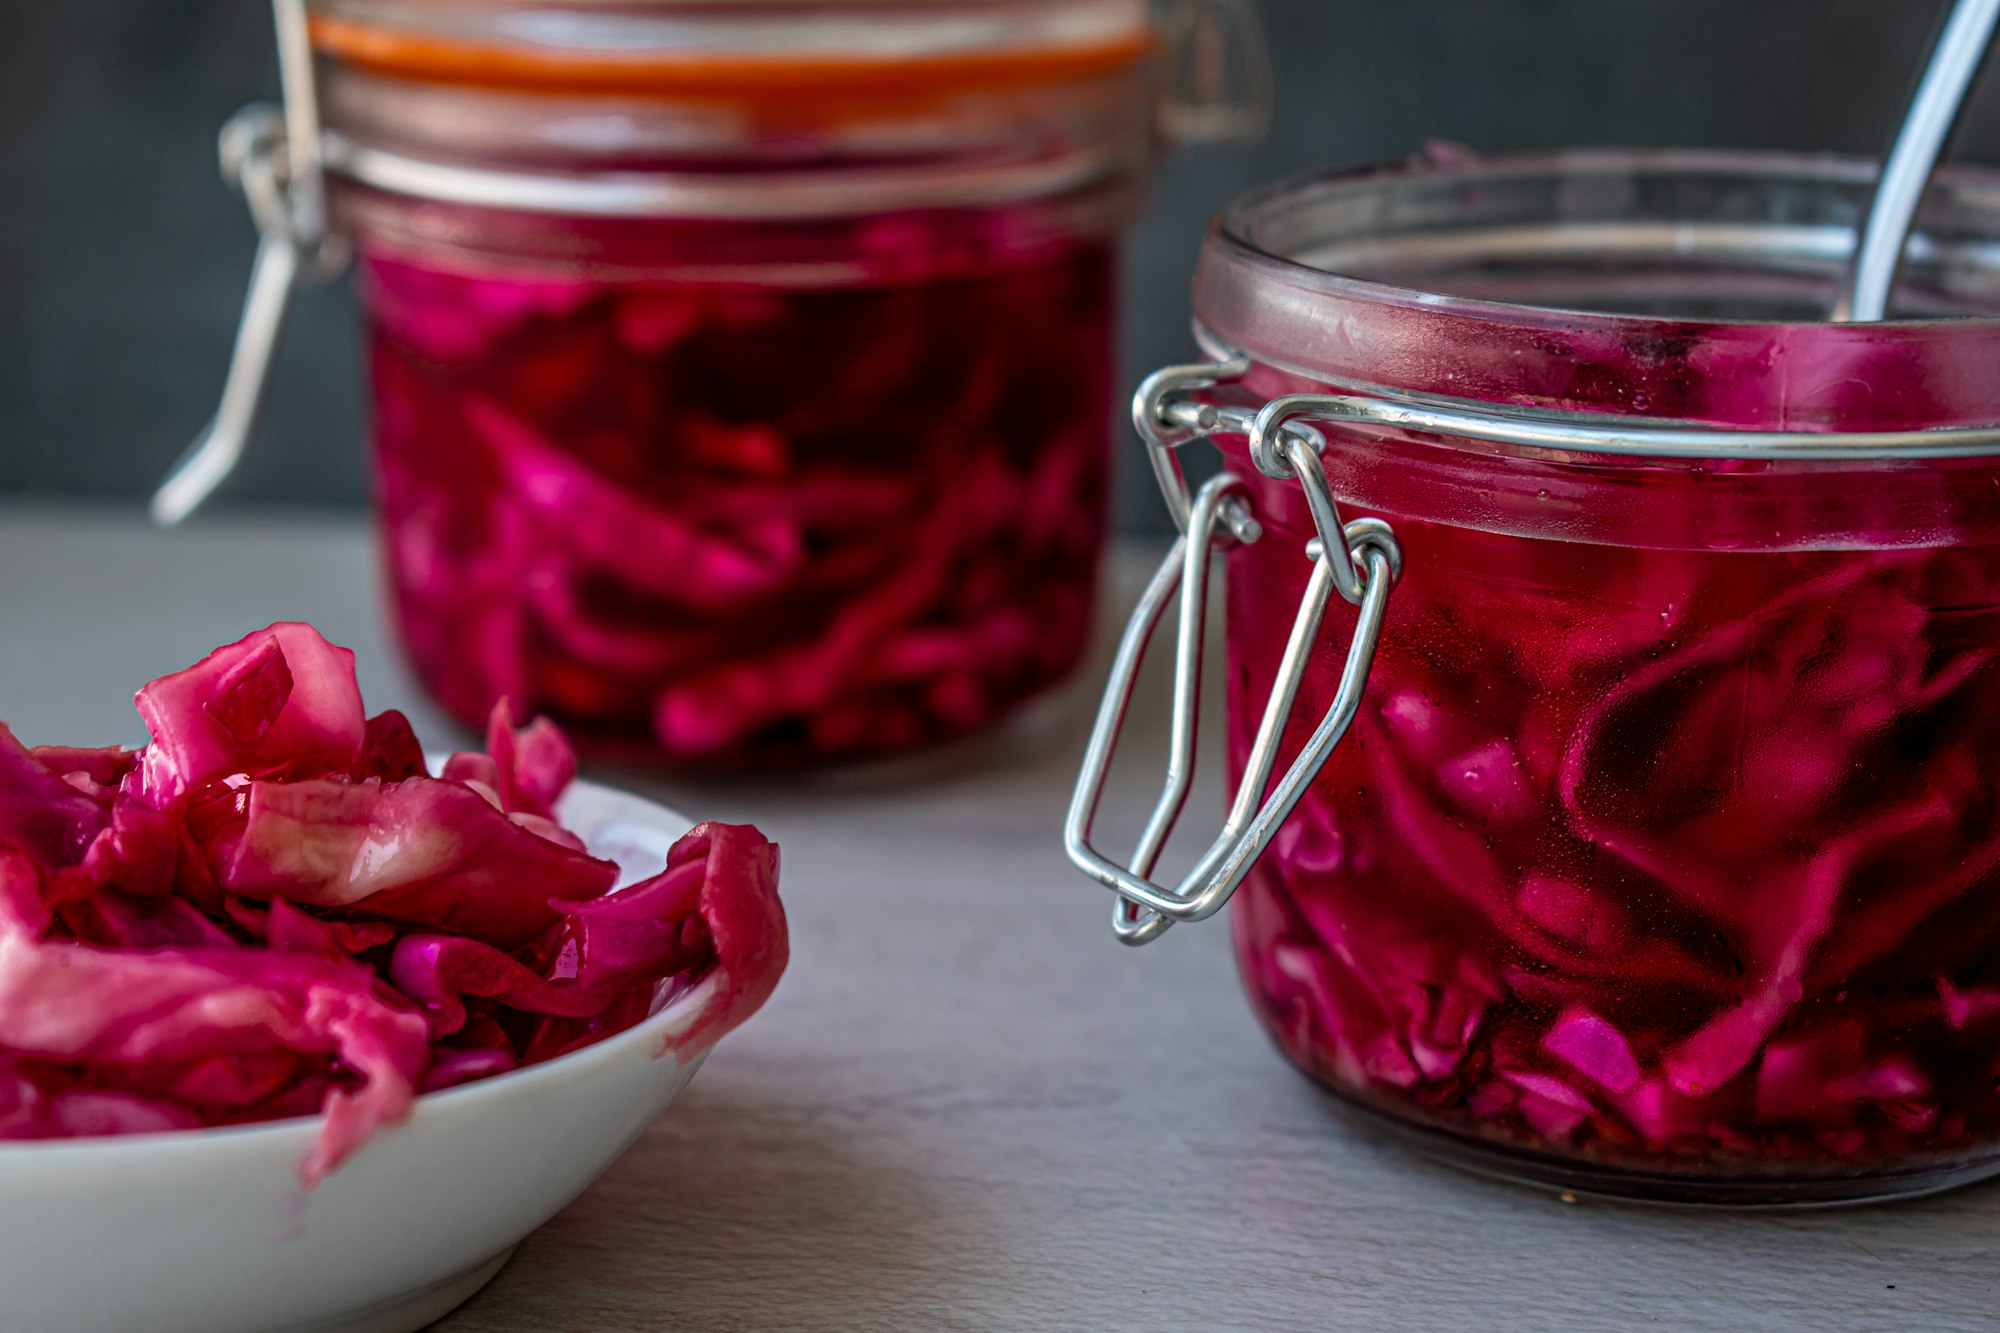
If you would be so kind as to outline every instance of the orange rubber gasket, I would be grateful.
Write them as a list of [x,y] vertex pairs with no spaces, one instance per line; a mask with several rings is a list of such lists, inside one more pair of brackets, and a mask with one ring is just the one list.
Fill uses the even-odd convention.
[[859,56],[737,55],[647,52],[628,55],[535,49],[461,41],[317,15],[310,20],[311,41],[320,53],[373,72],[417,81],[551,94],[619,94],[677,101],[809,105],[830,111],[829,103],[870,104],[1015,89],[1078,80],[1127,68],[1149,56],[1155,44],[1150,32],[1140,31],[1087,46],[1026,48],[1016,51],[955,53],[922,59]]

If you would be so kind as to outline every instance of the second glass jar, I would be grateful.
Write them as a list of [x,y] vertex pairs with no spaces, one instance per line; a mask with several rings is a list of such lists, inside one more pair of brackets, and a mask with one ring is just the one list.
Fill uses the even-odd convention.
[[[1576,153],[1529,159],[1455,160],[1299,179],[1240,200],[1209,237],[1194,300],[1210,351],[1248,354],[1246,373],[1221,395],[1253,408],[1292,394],[1356,394],[1491,423],[1591,424],[1615,439],[1635,418],[1669,417],[1707,445],[1620,455],[1314,417],[1324,431],[1327,485],[1346,516],[1386,519],[1406,556],[1353,724],[1233,899],[1238,952],[1255,1007],[1286,1055],[1317,1080],[1448,1158],[1563,1188],[1697,1203],[1820,1204],[1921,1193],[2000,1172],[2000,802],[1979,755],[2000,729],[2000,459],[1943,455],[1930,431],[1986,431],[1997,421],[1990,177],[1950,174],[1932,192],[1892,323],[1825,323],[1872,171],[1868,164],[1745,154]],[[1229,555],[1231,761],[1242,772],[1312,564],[1300,556],[1316,530],[1298,483],[1272,479],[1231,442],[1227,450],[1265,535]],[[1297,754],[1341,682],[1349,617],[1336,610],[1307,667],[1281,753]],[[1728,444],[1739,430],[1783,431],[1792,450],[1846,431],[1919,433],[1845,457],[1785,457],[1778,446]]]

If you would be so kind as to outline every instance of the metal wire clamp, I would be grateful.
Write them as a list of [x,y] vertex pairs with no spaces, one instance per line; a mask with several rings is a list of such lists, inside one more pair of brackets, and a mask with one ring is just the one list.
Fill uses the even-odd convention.
[[[1294,419],[1306,409],[1298,402],[1279,398],[1258,412],[1200,402],[1196,394],[1241,376],[1244,362],[1169,367],[1149,378],[1135,395],[1134,418],[1181,534],[1142,595],[1119,645],[1065,823],[1065,850],[1079,870],[1117,893],[1112,925],[1120,941],[1137,946],[1156,938],[1177,921],[1201,921],[1221,909],[1315,778],[1355,716],[1374,656],[1390,591],[1402,572],[1402,555],[1390,525],[1372,518],[1343,524],[1319,460],[1325,438]],[[1237,791],[1220,833],[1180,882],[1170,889],[1149,878],[1190,792],[1194,767],[1203,637],[1211,556],[1220,549],[1263,539],[1263,530],[1238,492],[1243,479],[1225,471],[1192,495],[1175,451],[1192,440],[1223,432],[1247,434],[1253,459],[1268,476],[1299,479],[1319,534],[1304,550],[1313,568]],[[1181,596],[1168,767],[1161,794],[1127,866],[1111,861],[1091,844],[1091,830],[1140,667],[1165,607],[1178,590]],[[1267,797],[1277,753],[1330,597],[1334,590],[1361,609],[1339,684],[1323,718]]]
[[245,196],[260,239],[217,414],[192,442],[151,497],[150,515],[159,526],[174,526],[193,513],[238,466],[256,420],[291,297],[299,285],[329,281],[344,268],[347,252],[343,240],[329,231],[322,174],[319,121],[304,0],[273,0],[284,94],[284,109],[262,104],[245,107],[226,123],[217,141],[223,176]]

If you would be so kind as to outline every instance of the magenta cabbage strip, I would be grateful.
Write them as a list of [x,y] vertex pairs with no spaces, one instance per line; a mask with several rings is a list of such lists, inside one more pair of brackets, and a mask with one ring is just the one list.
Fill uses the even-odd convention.
[[557,279],[439,268],[385,250],[365,263],[383,541],[401,636],[425,684],[459,717],[474,722],[500,697],[553,718],[593,750],[707,765],[766,765],[863,756],[974,732],[1064,675],[1079,660],[1088,630],[1105,507],[1112,286],[1111,248],[1095,242],[1013,256],[983,272],[955,263],[930,280],[820,289],[733,287],[639,278]]
[[[1236,899],[1239,955],[1265,1020],[1292,1060],[1342,1093],[1393,1114],[1485,1140],[1622,1167],[1700,1176],[1838,1174],[1993,1154],[2000,1131],[2000,801],[1986,746],[2000,731],[2000,550],[1990,546],[1711,552],[1564,543],[1391,514],[1409,561],[1354,728]],[[1297,535],[1285,529],[1231,556],[1231,750],[1241,766],[1306,570]],[[1296,748],[1334,688],[1339,656],[1316,657],[1286,744]]]
[[554,822],[555,804],[576,770],[567,740],[546,720],[516,730],[503,700],[490,716],[486,753],[455,755],[436,778],[401,714],[364,715],[351,655],[303,624],[275,624],[139,690],[137,703],[153,737],[140,751],[25,747],[0,725],[0,1142],[202,1128],[320,1113],[325,1126],[301,1173],[310,1186],[359,1148],[376,1127],[408,1114],[416,1094],[534,1064],[633,1026],[674,995],[707,983],[707,998],[681,1043],[709,1042],[750,1015],[771,992],[788,955],[774,847],[752,828],[704,823],[678,842],[659,876],[613,891],[619,871]]

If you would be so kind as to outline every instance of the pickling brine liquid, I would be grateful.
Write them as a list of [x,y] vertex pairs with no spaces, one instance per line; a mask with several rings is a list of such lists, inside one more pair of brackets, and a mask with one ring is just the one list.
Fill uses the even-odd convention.
[[[1238,953],[1263,1018],[1292,1060],[1343,1095],[1454,1135],[1625,1169],[1706,1178],[1834,1175],[1988,1159],[2000,1144],[2000,800],[1992,748],[2000,729],[2000,547],[1983,545],[1815,549],[1695,550],[1646,545],[1644,506],[1634,509],[1629,546],[1547,539],[1389,513],[1407,557],[1359,716],[1236,899]],[[1288,626],[1304,579],[1303,532],[1281,528],[1229,560],[1232,621]],[[1280,632],[1232,639],[1230,742],[1239,772],[1283,645]],[[1336,601],[1282,753],[1294,753],[1333,691],[1352,613]],[[1657,523],[1673,522],[1699,478],[1668,470]]]
[[475,721],[503,695],[523,714],[546,713],[594,750],[708,765],[766,765],[858,757],[975,732],[1060,678],[1078,661],[1088,636],[1106,504],[1114,262],[1110,241],[1037,246],[1023,253],[930,251],[920,227],[881,239],[888,272],[798,284],[579,273],[554,278],[514,269],[420,263],[387,249],[364,255],[382,530],[400,634],[425,685],[458,716]]

